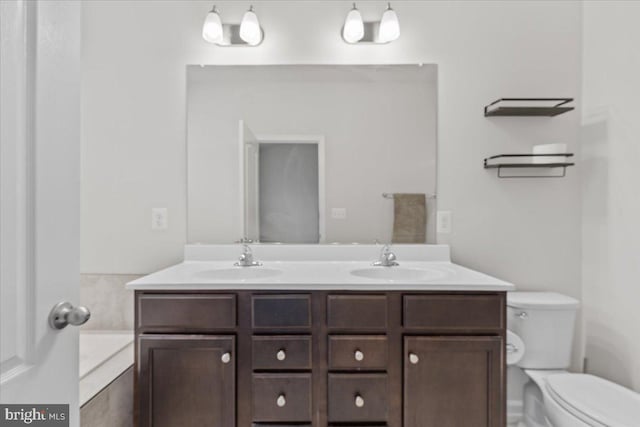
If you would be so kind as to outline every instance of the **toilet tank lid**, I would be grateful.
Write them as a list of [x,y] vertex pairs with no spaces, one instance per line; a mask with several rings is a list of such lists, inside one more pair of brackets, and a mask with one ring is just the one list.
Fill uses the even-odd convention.
[[575,299],[565,295],[553,292],[507,292],[507,305],[511,307],[523,309],[527,308],[532,309],[536,308],[549,310],[574,309],[579,306],[579,301]]
[[640,395],[620,385],[592,375],[567,373],[563,374],[551,375],[547,377],[547,387],[555,400],[568,410],[581,418],[594,420],[603,425],[614,427],[638,425],[640,418]]

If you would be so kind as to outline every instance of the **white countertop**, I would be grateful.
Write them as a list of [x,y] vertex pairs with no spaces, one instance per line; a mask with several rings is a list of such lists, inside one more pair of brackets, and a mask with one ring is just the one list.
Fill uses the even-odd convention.
[[[441,245],[394,245],[391,250],[398,255],[399,267],[371,267],[372,260],[376,259],[381,246],[371,245],[340,246],[333,248],[327,245],[320,249],[316,246],[298,245],[256,246],[254,250],[255,259],[263,263],[259,267],[234,267],[235,260],[228,254],[238,254],[240,247],[236,245],[207,245],[203,246],[186,246],[184,262],[133,281],[126,285],[127,289],[138,290],[356,290],[457,291],[510,291],[516,289],[512,284],[450,262],[448,247]],[[351,273],[357,270],[368,270],[383,274],[407,273],[411,277],[388,279],[361,277]],[[246,278],[220,278],[215,276],[220,273],[227,277],[245,274],[248,269],[253,270],[246,274],[265,275],[264,277]],[[349,261],[335,260],[331,253],[338,254],[341,259],[348,257]],[[273,260],[275,256],[292,260]]]

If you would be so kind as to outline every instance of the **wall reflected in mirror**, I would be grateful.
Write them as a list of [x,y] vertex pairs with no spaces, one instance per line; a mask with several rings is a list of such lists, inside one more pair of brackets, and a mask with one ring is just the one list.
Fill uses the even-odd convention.
[[232,243],[244,239],[262,243],[435,243],[436,179],[437,67],[433,65],[262,65],[258,66],[187,66],[188,243]]

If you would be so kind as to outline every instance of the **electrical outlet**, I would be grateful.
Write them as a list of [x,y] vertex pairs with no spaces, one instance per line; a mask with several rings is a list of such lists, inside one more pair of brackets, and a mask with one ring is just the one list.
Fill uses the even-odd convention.
[[346,219],[346,208],[332,208],[332,218],[335,219]]
[[452,231],[452,211],[437,211],[437,233],[446,234],[450,234]]
[[168,227],[168,208],[151,208],[151,230],[166,230]]

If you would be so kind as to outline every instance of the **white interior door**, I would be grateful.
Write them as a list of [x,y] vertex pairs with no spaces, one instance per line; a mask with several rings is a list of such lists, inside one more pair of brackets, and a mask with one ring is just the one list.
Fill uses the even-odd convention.
[[251,129],[244,121],[240,120],[239,127],[239,137],[241,160],[240,168],[242,185],[241,210],[243,217],[243,230],[242,237],[249,239],[254,242],[258,242],[260,235],[259,189],[259,164],[260,144],[254,133]]
[[260,241],[268,243],[278,242],[304,244],[319,243],[320,239],[319,219],[318,144],[286,142],[288,143],[263,143],[260,151],[259,170],[260,192],[259,196],[260,218]]
[[[315,194],[315,199],[307,202],[307,207],[312,206],[317,207],[317,212],[310,212],[302,215],[313,219],[317,224],[315,236],[308,240],[309,235],[300,241],[322,243],[326,243],[325,202],[325,178],[326,174],[325,167],[325,137],[321,135],[285,134],[255,134],[262,148],[259,158],[263,160],[268,156],[268,146],[273,145],[291,144],[298,145],[313,145],[317,147],[314,158],[316,159],[313,169],[317,169],[317,187],[313,189],[303,190],[302,192],[292,189],[291,194]],[[264,196],[269,184],[264,179],[266,170],[258,168],[259,174],[258,180],[261,187],[258,192],[258,206],[262,205],[261,198]],[[264,223],[261,227],[260,222],[265,219],[269,214],[263,208],[258,218],[259,223],[258,228],[260,234],[265,235]],[[282,184],[283,188],[291,184],[291,180],[286,179]],[[283,164],[281,168],[285,174],[286,167]],[[298,209],[292,208],[294,212]],[[299,178],[293,178],[294,181]],[[285,202],[280,204],[284,206]]]
[[1,241],[0,262],[1,329],[0,334],[0,404],[69,404],[71,426],[78,426],[78,329],[72,326],[56,331],[48,325],[48,317],[53,305],[63,301],[78,303],[79,293],[80,61],[80,1],[51,1],[1,0],[0,5],[1,58],[0,63],[0,237]]

